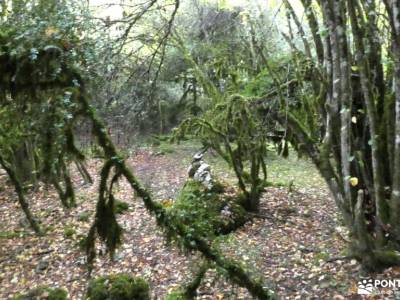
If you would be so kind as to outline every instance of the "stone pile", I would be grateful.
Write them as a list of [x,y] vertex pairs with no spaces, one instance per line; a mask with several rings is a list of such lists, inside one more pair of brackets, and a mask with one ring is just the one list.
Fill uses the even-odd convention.
[[211,175],[211,171],[210,166],[206,163],[205,163],[203,159],[204,151],[203,152],[199,152],[194,155],[191,164],[188,169],[188,176],[196,181],[197,181],[204,185],[207,189],[211,189],[212,188],[214,184],[213,179]]

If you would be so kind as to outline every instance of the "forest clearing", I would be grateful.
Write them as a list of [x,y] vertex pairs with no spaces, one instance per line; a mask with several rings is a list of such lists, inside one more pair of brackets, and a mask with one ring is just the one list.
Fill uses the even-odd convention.
[[400,0],[63,0],[0,0],[0,299],[29,300],[83,300],[298,299],[400,299]]
[[[364,276],[356,262],[348,259],[328,261],[337,258],[344,257],[344,242],[335,230],[338,225],[336,209],[324,183],[310,162],[295,158],[284,160],[271,153],[270,177],[273,181],[262,196],[260,214],[266,217],[251,220],[242,228],[224,238],[224,253],[244,262],[251,272],[261,273],[267,278],[274,278],[270,283],[283,299],[301,299],[305,297],[330,299],[357,295],[357,279]],[[2,241],[1,298],[7,299],[18,291],[29,289],[32,282],[42,285],[55,285],[67,288],[71,299],[81,299],[84,294],[87,282],[85,278],[84,255],[79,246],[79,242],[88,231],[93,215],[98,184],[97,177],[93,186],[81,186],[77,194],[78,207],[67,211],[59,207],[54,191],[42,191],[30,195],[33,199],[32,212],[38,216],[51,233],[40,239],[22,228],[18,204],[7,200],[13,193],[10,186],[0,194],[2,203],[1,218],[4,222],[1,228]],[[145,277],[150,282],[155,299],[163,299],[168,292],[179,286],[182,280],[190,280],[190,263],[198,259],[197,255],[186,256],[173,246],[168,246],[151,217],[146,214],[142,202],[136,201],[125,181],[121,182],[115,197],[129,204],[129,208],[118,217],[125,230],[123,247],[117,252],[114,262],[102,256],[92,276],[123,272]],[[192,155],[202,145],[168,145],[170,153],[161,153],[160,147],[140,147],[128,161],[136,171],[137,176],[144,182],[148,183],[158,201],[174,198],[187,178],[187,166]],[[214,272],[209,272],[199,288],[199,299],[250,299],[245,289],[232,286]],[[217,167],[215,172],[226,181],[233,181],[234,177],[221,160],[211,156],[207,160]],[[293,191],[289,193],[287,178],[299,178],[300,183],[294,182]],[[96,175],[100,162],[93,160],[88,167]],[[378,276],[396,275],[400,270],[392,269]],[[76,186],[82,185],[76,173]],[[43,269],[39,269],[43,263],[48,265]]]

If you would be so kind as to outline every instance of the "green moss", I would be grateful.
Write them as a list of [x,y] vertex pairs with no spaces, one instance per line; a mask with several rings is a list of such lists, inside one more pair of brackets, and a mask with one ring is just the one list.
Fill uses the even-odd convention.
[[51,225],[49,225],[45,227],[44,230],[45,233],[50,233],[55,231],[56,227],[57,226]]
[[217,228],[219,224],[219,212],[222,207],[222,202],[216,193],[209,192],[205,190],[204,186],[200,183],[193,180],[188,180],[184,186],[170,210],[171,215],[172,214],[182,223],[189,226],[192,232],[203,237],[209,238],[213,236],[215,232],[215,228]]
[[92,212],[86,211],[85,212],[81,212],[77,217],[78,221],[83,222],[88,222],[90,217],[92,214]]
[[314,257],[314,264],[318,266],[321,264],[321,261],[326,261],[330,257],[329,253],[322,251],[317,253],[316,253]]
[[217,181],[215,181],[211,189],[211,192],[216,193],[223,193],[225,189],[225,187],[221,182]]
[[163,154],[167,154],[174,153],[175,151],[174,145],[173,145],[169,143],[161,143],[158,147],[159,151]]
[[67,300],[67,293],[66,289],[45,287],[43,286],[44,287],[39,287],[29,291],[25,294],[19,294],[12,299],[17,300],[34,300],[38,299],[55,300]]
[[145,280],[141,278],[135,278],[130,276],[126,274],[115,274],[111,275],[99,277],[91,281],[89,284],[85,299],[96,300],[143,300],[150,299],[149,286]]
[[152,141],[166,142],[170,140],[171,138],[171,136],[169,135],[152,135],[151,138]]
[[0,231],[0,239],[11,239],[15,238],[22,237],[28,234],[27,232],[23,231]]
[[117,214],[121,214],[129,209],[129,204],[125,202],[117,200],[115,200],[115,204],[114,205],[115,209],[115,213]]
[[151,139],[149,142],[149,144],[151,144],[153,146],[160,146],[161,142],[160,141],[155,139]]
[[65,238],[72,238],[73,236],[76,232],[76,230],[71,226],[73,225],[66,225],[64,228],[64,234]]
[[104,152],[104,150],[102,148],[95,146],[90,149],[90,153],[89,156],[95,158],[103,158],[105,157]]
[[87,236],[79,235],[78,238],[77,246],[83,251],[86,249],[87,245]]
[[[197,235],[207,239],[212,239],[217,235],[227,233],[232,229],[237,227],[238,222],[244,223],[246,219],[246,214],[243,208],[238,203],[236,198],[232,197],[226,197],[223,193],[206,190],[202,184],[193,180],[188,180],[181,191],[172,207],[168,209],[169,214],[173,216],[173,219],[188,226],[193,235]],[[228,207],[231,214],[228,216],[223,214],[222,211]]]
[[180,290],[175,290],[173,291],[166,296],[165,300],[187,300],[187,297],[185,297],[183,292]]
[[145,145],[149,145],[155,147],[157,147],[161,145],[162,144],[168,143],[171,139],[172,137],[169,135],[160,135],[152,134],[154,135],[148,136],[147,136],[143,141]]
[[248,220],[248,216],[247,212],[244,208],[239,202],[237,197],[230,197],[226,203],[229,204],[229,209],[232,213],[232,217],[228,218],[224,218],[222,223],[219,229],[219,233],[224,234],[230,233],[231,232],[242,225]]
[[253,79],[248,83],[247,84],[244,89],[243,94],[247,96],[260,96],[264,95],[267,91],[271,90],[271,86],[273,85],[273,81],[269,75],[268,69],[264,69]]

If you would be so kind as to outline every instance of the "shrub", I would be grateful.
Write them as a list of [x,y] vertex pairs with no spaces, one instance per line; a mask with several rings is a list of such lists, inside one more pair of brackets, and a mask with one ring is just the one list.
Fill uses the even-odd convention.
[[120,214],[121,214],[129,209],[129,204],[125,202],[117,200],[116,199],[114,205],[115,209],[115,213]]
[[[218,235],[228,233],[245,223],[247,216],[246,212],[238,202],[237,197],[227,197],[222,192],[224,188],[217,188],[218,192],[206,190],[202,184],[193,180],[188,180],[183,187],[174,204],[169,210],[169,214],[175,217],[176,221],[184,224],[190,228],[189,230],[197,235],[207,239],[212,239]],[[229,208],[230,213],[229,217],[224,216],[223,212],[224,208]]]
[[38,299],[55,300],[67,300],[67,292],[65,289],[59,288],[52,288],[43,286],[31,290],[29,291],[25,294],[21,294],[14,297],[14,300],[34,300]]
[[175,151],[174,146],[172,144],[168,143],[161,143],[158,148],[159,148],[161,154],[167,154],[174,153]]
[[76,230],[70,225],[66,225],[64,228],[64,236],[67,238],[72,238],[72,237],[76,232]]
[[83,251],[85,251],[87,246],[87,236],[85,235],[80,235],[79,234],[77,243],[76,245]]
[[135,278],[130,276],[126,274],[114,274],[112,275],[102,276],[92,280],[89,284],[85,299],[96,300],[145,300],[150,299],[149,286],[145,280],[141,278]]
[[186,297],[185,297],[183,292],[179,290],[175,290],[173,291],[166,296],[165,300],[185,300],[188,298]]
[[77,217],[78,221],[83,222],[88,222],[90,217],[92,213],[88,211],[83,211],[85,212],[81,212]]

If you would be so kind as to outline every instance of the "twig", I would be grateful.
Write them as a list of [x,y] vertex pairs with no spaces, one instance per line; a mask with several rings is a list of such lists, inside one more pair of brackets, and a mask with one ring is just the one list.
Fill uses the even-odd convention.
[[37,256],[42,255],[48,254],[54,252],[54,249],[47,249],[49,250],[45,250],[34,253],[34,255],[39,255]]
[[267,219],[273,221],[277,218],[275,218],[272,216],[261,214],[260,213],[248,212],[248,216],[249,215],[253,217],[263,219]]
[[348,260],[353,259],[356,257],[352,255],[348,255],[350,256],[338,256],[330,258],[326,260],[326,263],[329,263],[334,262],[340,260]]

